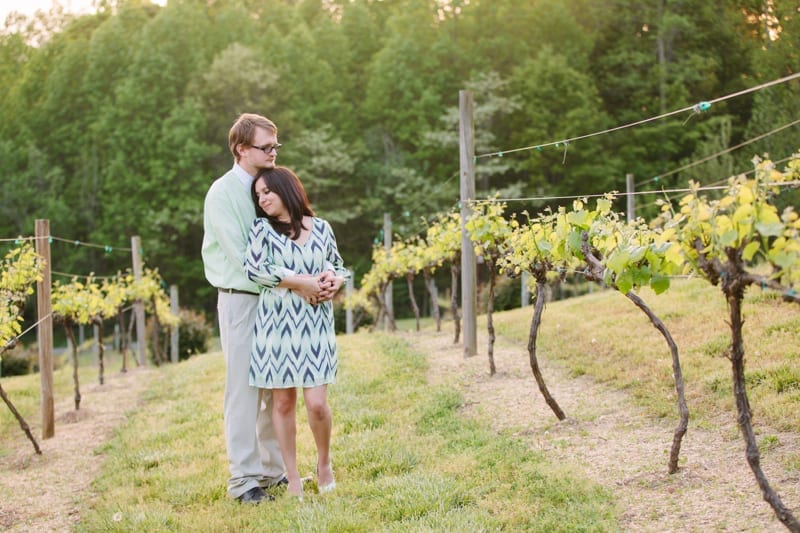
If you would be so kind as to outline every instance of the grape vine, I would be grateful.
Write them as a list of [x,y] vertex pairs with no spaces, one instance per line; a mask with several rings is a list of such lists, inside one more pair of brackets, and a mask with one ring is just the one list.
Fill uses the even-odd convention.
[[118,316],[126,305],[139,301],[144,302],[150,312],[154,314],[158,322],[173,327],[179,324],[181,318],[170,311],[168,298],[162,289],[162,280],[156,270],[145,269],[142,278],[136,279],[129,273],[104,280],[100,283],[90,276],[83,281],[74,277],[68,284],[54,283],[51,297],[54,319],[63,326],[72,347],[72,355],[75,409],[79,411],[81,398],[78,371],[77,344],[74,337],[73,325],[97,325],[100,329],[100,340],[98,344],[99,364],[99,381],[102,385],[104,381],[103,342],[103,323]]
[[[0,265],[0,362],[3,354],[14,346],[18,337],[21,333],[22,313],[26,299],[33,293],[33,284],[42,280],[43,259],[37,254],[29,243],[25,243],[20,246],[8,252]],[[42,454],[41,450],[27,423],[13,404],[0,383],[0,395],[18,422],[21,428],[31,442],[37,454]]]
[[[700,276],[721,288],[730,309],[731,344],[726,356],[731,360],[739,424],[747,446],[747,458],[762,492],[782,522],[792,530],[800,529],[796,519],[772,490],[761,471],[745,387],[741,308],[745,289],[753,285],[781,292],[786,301],[800,302],[800,216],[791,206],[779,213],[774,201],[782,186],[800,183],[800,154],[795,154],[782,172],[770,161],[754,160],[754,177],[740,176],[729,178],[727,190],[718,199],[708,199],[694,182],[690,193],[680,200],[677,210],[667,201],[662,201],[662,214],[648,224],[641,219],[628,223],[612,210],[613,193],[597,200],[595,209],[588,208],[586,200],[576,200],[570,209],[561,207],[554,211],[548,209],[524,222],[505,217],[506,204],[490,200],[473,204],[473,214],[465,225],[477,255],[483,258],[489,273],[489,341],[490,373],[495,371],[492,355],[493,334],[491,316],[495,274],[517,275],[530,272],[537,289],[528,347],[533,372],[543,396],[560,420],[565,416],[545,387],[536,356],[536,341],[547,284],[571,271],[619,291],[641,309],[666,340],[672,355],[680,420],[674,434],[669,470],[676,472],[681,438],[685,434],[688,418],[677,346],[663,323],[635,292],[648,285],[657,295],[669,289],[671,278],[677,275]],[[435,216],[423,237],[413,238],[388,254],[383,249],[375,249],[372,268],[365,276],[360,292],[379,300],[387,279],[439,267],[449,262],[453,273],[453,306],[458,342],[458,324],[455,294],[461,243],[460,218],[456,212]]]
[[7,349],[11,348],[17,337],[22,331],[22,312],[26,298],[34,292],[33,284],[42,280],[43,261],[28,242],[10,250],[5,256],[0,266],[0,348],[0,354]]
[[800,531],[800,523],[770,485],[760,465],[760,454],[753,429],[745,379],[742,305],[746,289],[754,285],[781,291],[786,299],[797,302],[797,290],[800,286],[800,218],[791,206],[780,213],[772,201],[781,183],[796,183],[800,178],[800,154],[796,154],[782,172],[771,162],[754,159],[755,171],[753,178],[738,176],[730,178],[726,194],[720,199],[709,199],[700,193],[698,184],[692,184],[692,192],[680,200],[680,210],[676,213],[669,204],[663,206],[663,224],[667,231],[674,230],[674,251],[682,256],[689,271],[720,287],[728,305],[731,343],[726,355],[732,366],[734,396],[738,413],[737,421],[746,445],[746,458],[764,498],[771,506],[781,522],[792,531]]

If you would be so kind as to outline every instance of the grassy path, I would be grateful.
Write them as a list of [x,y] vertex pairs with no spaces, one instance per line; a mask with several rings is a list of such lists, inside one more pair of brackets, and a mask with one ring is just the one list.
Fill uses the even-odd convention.
[[[610,290],[548,304],[539,335],[539,357],[549,389],[569,418],[560,424],[539,394],[529,366],[527,344],[532,308],[502,312],[494,318],[499,337],[495,355],[498,375],[488,376],[484,317],[479,317],[479,356],[464,360],[460,346],[453,346],[451,330],[437,336],[429,329],[406,337],[430,354],[432,380],[441,375],[444,383],[455,383],[465,396],[465,413],[490,423],[496,431],[522,437],[532,450],[543,452],[549,460],[577,469],[575,475],[595,481],[614,494],[619,510],[619,527],[626,531],[785,531],[761,495],[744,457],[744,446],[737,427],[731,389],[730,364],[724,355],[730,335],[726,328],[727,311],[718,289],[700,281],[678,282],[661,298],[644,291],[644,298],[667,324],[679,345],[690,413],[689,430],[683,441],[679,473],[671,476],[666,473],[669,448],[678,418],[669,352],[663,339],[629,300]],[[748,389],[763,466],[772,485],[795,514],[800,511],[800,307],[783,303],[777,295],[754,290],[747,295],[745,332]]]
[[[133,369],[129,373],[108,375],[105,386],[89,381],[89,373],[85,375],[86,380],[82,386],[83,407],[75,412],[70,388],[63,381],[58,388],[60,401],[55,402],[56,432],[55,438],[40,440],[41,431],[33,429],[43,453],[36,455],[31,444],[17,426],[5,423],[0,446],[0,530],[18,532],[69,531],[80,518],[81,501],[93,492],[92,485],[102,466],[102,456],[95,453],[97,444],[112,438],[114,428],[125,425],[128,413],[137,409],[140,396],[150,380],[159,379],[155,369]],[[10,397],[20,399],[20,405],[25,406],[27,422],[38,428],[39,419],[30,416],[32,400],[38,400],[38,375],[5,379],[13,384]]]
[[[108,457],[95,487],[95,496],[85,503],[77,530],[90,531],[456,531],[523,530],[536,531],[615,530],[615,519],[608,493],[593,484],[568,475],[549,464],[544,454],[530,451],[519,439],[496,435],[485,425],[460,416],[461,394],[453,388],[429,385],[426,380],[427,361],[424,355],[408,350],[402,338],[362,334],[341,338],[342,358],[340,381],[331,391],[335,420],[334,451],[337,491],[329,495],[316,495],[313,482],[306,486],[307,498],[302,504],[284,496],[267,505],[245,508],[225,496],[226,467],[220,415],[223,364],[218,354],[205,355],[164,371],[149,388],[143,408],[100,452]],[[301,416],[299,458],[302,469],[312,473],[315,459],[310,435]]]

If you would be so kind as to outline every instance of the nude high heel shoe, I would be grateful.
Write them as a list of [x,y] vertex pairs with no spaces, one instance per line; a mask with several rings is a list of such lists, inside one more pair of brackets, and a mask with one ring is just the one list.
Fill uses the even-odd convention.
[[[320,494],[329,493],[333,491],[336,487],[336,483],[334,479],[331,482],[325,485],[318,485],[318,490]],[[317,465],[317,476],[319,480],[319,465]],[[332,474],[333,472],[331,468]]]

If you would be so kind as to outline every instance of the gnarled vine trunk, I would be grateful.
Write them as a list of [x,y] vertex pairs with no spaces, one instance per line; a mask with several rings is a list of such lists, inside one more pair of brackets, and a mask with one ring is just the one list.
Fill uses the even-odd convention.
[[536,294],[533,317],[530,328],[528,348],[531,369],[536,380],[538,387],[546,402],[559,420],[563,420],[567,417],[554,398],[550,394],[540,370],[536,353],[536,341],[546,298],[545,294],[546,278],[546,272],[543,270],[538,273],[534,272],[536,279]]
[[414,274],[410,272],[406,274],[407,286],[410,300],[410,304],[414,313],[416,321],[416,331],[420,332],[420,310],[415,297],[413,287]]
[[650,309],[640,297],[630,291],[625,295],[646,314],[654,326],[662,335],[670,348],[679,414],[679,421],[674,431],[668,466],[668,472],[672,474],[677,472],[680,450],[683,436],[687,433],[689,415],[689,411],[685,400],[684,385],[677,346],[668,330],[661,320]]
[[122,357],[122,365],[121,372],[126,374],[127,370],[128,349],[129,343],[128,345],[129,338],[125,326],[124,315],[125,311],[121,309],[118,313],[117,318],[119,326],[120,338],[119,343],[119,347]]
[[104,333],[103,322],[102,318],[98,318],[93,321],[94,324],[98,326],[98,376],[99,384],[102,385],[104,384],[104,345],[103,341]]
[[493,306],[495,295],[496,275],[493,261],[490,260],[486,262],[489,269],[489,285],[487,306],[487,310],[488,356],[490,375],[493,376],[496,374],[496,368],[494,358],[494,353],[493,349],[495,342],[495,332],[493,324]]
[[454,339],[453,343],[456,344],[459,342],[460,334],[460,318],[457,294],[458,289],[459,267],[458,265],[461,258],[456,257],[451,264],[451,305],[454,323]]
[[161,349],[161,344],[160,340],[161,332],[161,324],[155,309],[156,308],[155,297],[152,297],[151,301],[154,311],[152,315],[152,335],[153,357],[156,366],[161,366],[164,362],[165,356]]
[[385,296],[386,289],[391,281],[391,279],[381,286],[381,289],[378,293],[377,297],[379,302],[380,308],[378,316],[378,320],[376,320],[376,327],[378,327],[380,323],[380,318],[385,318],[388,324],[389,329],[392,333],[397,329],[395,320],[393,315],[390,311],[387,304]]
[[[42,452],[36,440],[31,431],[30,427],[15,407],[0,384],[0,396],[6,404],[20,425],[21,428],[33,445],[36,453],[41,456]],[[8,349],[12,348],[14,344],[12,341],[11,345],[5,347]],[[5,351],[3,349],[0,354]]]
[[80,392],[78,368],[78,348],[70,322],[65,322],[64,327],[68,338],[72,347],[73,376],[74,388],[74,403],[76,412],[80,408],[81,396]]
[[441,315],[438,300],[438,291],[434,280],[431,276],[430,270],[424,268],[423,272],[425,285],[430,297],[431,307],[431,312],[436,324],[436,331],[441,333]]
[[[132,334],[133,330],[136,320],[136,313],[131,310],[131,317],[128,324],[127,337],[127,346],[131,345]],[[133,359],[136,363],[136,365],[138,368],[141,364],[138,357],[133,357]]]
[[[641,298],[629,290],[625,295],[629,299],[643,311],[654,326],[662,335],[670,348],[679,414],[679,421],[673,434],[673,442],[670,453],[670,458],[668,464],[668,472],[672,474],[677,472],[681,444],[688,427],[689,411],[686,403],[682,373],[677,345],[665,325]],[[600,282],[604,280],[605,267],[595,255],[588,242],[588,233],[582,232],[582,251],[588,265],[584,273],[585,279]],[[617,290],[619,289],[614,282],[613,287]]]
[[734,396],[738,414],[737,421],[746,445],[746,459],[756,479],[764,500],[770,504],[779,520],[791,531],[800,533],[800,523],[783,503],[780,497],[771,487],[760,465],[760,454],[751,420],[752,415],[746,389],[744,362],[744,346],[742,334],[743,322],[741,308],[746,284],[744,280],[744,270],[739,250],[730,248],[728,252],[728,263],[731,268],[720,276],[722,290],[726,297],[729,309],[730,325],[732,338],[729,356],[732,367]]

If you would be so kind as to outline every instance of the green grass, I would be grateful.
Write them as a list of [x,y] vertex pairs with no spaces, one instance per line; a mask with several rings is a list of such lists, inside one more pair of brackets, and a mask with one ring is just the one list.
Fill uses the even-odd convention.
[[[577,475],[568,465],[556,465],[515,437],[493,433],[481,419],[467,419],[460,414],[463,399],[457,390],[426,384],[427,354],[412,353],[402,339],[381,333],[339,336],[341,351],[340,382],[330,388],[334,419],[333,449],[338,491],[321,498],[310,484],[304,504],[283,497],[267,506],[243,507],[226,496],[227,466],[221,416],[224,364],[220,353],[202,355],[155,373],[141,404],[111,440],[94,451],[105,465],[90,499],[82,500],[80,531],[499,531],[618,531],[616,506],[611,494]],[[633,303],[614,291],[598,291],[582,297],[547,304],[538,343],[539,357],[564,366],[573,375],[585,375],[627,392],[653,415],[675,418],[676,408],[670,356],[665,341]],[[725,357],[729,335],[726,304],[719,290],[701,281],[682,281],[660,297],[643,290],[641,296],[665,322],[679,346],[691,418],[689,427],[714,426],[721,414],[735,420],[729,362]],[[753,289],[744,303],[747,385],[756,424],[767,424],[774,432],[800,430],[800,308]],[[29,422],[38,423],[38,375],[2,379],[4,388]],[[532,307],[494,314],[497,333],[526,347]],[[301,401],[299,413],[299,460],[303,476],[312,474],[316,458]],[[7,409],[0,409],[0,456],[20,440],[20,430]],[[72,397],[71,369],[68,364],[55,373],[56,397]],[[758,437],[765,450],[782,444],[776,435],[767,431]],[[81,383],[96,382],[98,372],[82,361]],[[800,454],[789,454],[788,468],[800,471]],[[118,372],[120,362],[111,355],[106,372]],[[414,320],[399,323],[405,332],[414,328]],[[432,320],[424,320],[423,328],[434,328]],[[449,326],[441,335],[453,335]]]
[[[3,389],[21,415],[32,428],[35,438],[40,439],[40,432],[34,428],[41,428],[40,378],[38,374],[1,378]],[[72,372],[71,351],[66,351],[54,357],[53,392],[55,400],[74,397],[74,384]],[[7,454],[15,439],[21,432],[18,421],[4,403],[0,402],[0,456]],[[79,385],[81,389],[91,383],[98,383],[98,368],[94,367],[91,352],[79,352]],[[105,376],[120,372],[122,363],[121,354],[107,350],[104,355]],[[134,355],[128,353],[128,368],[135,367]]]
[[[136,415],[96,452],[107,457],[101,476],[95,481],[95,498],[85,501],[77,531],[482,531],[513,530],[542,531],[616,531],[615,505],[609,493],[561,468],[551,465],[541,453],[533,452],[519,439],[492,434],[487,425],[465,419],[458,413],[463,401],[457,390],[430,388],[425,381],[426,355],[410,352],[402,340],[381,334],[340,336],[341,357],[340,382],[330,388],[334,420],[333,457],[338,486],[334,494],[316,495],[313,484],[306,485],[307,495],[303,504],[284,496],[264,506],[242,506],[226,496],[227,468],[221,418],[221,406],[224,365],[220,354],[202,355],[158,373]],[[298,456],[302,474],[312,472],[315,459],[313,443],[301,404],[299,414]]]

